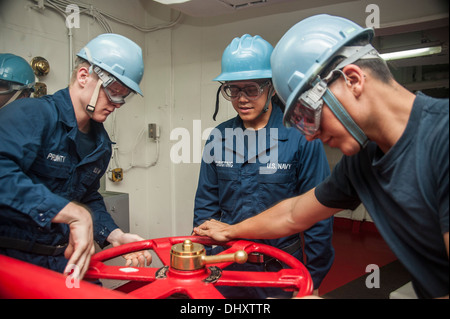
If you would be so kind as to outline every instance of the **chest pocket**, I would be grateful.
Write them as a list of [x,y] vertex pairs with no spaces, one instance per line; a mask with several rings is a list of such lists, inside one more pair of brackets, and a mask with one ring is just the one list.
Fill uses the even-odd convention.
[[295,191],[297,182],[295,172],[290,170],[286,171],[277,170],[277,172],[270,174],[258,174],[258,187],[260,194],[265,194],[258,197],[259,204],[262,205],[260,209],[266,209],[271,206],[275,203],[283,199],[295,196],[296,195]]
[[235,205],[238,199],[239,187],[240,183],[239,176],[239,168],[221,167],[217,167],[217,172],[219,191],[219,204],[221,208],[227,212],[233,211]]
[[79,173],[78,174],[80,177],[80,181],[86,190],[95,185],[94,185],[99,179],[102,175],[103,170],[99,167],[102,167],[98,165],[94,164],[90,165],[83,166],[83,167],[79,169]]
[[73,179],[74,183],[72,187],[72,195],[75,200],[81,201],[84,196],[89,193],[93,191],[97,191],[99,186],[99,181],[104,172],[104,165],[108,165],[101,159],[94,160],[96,161],[85,163],[87,164],[78,165],[75,170]]
[[63,192],[68,180],[70,177],[71,167],[70,163],[63,161],[52,161],[41,157],[37,157],[30,169],[28,174],[33,181],[37,183],[41,183],[45,185],[50,191],[57,193]]

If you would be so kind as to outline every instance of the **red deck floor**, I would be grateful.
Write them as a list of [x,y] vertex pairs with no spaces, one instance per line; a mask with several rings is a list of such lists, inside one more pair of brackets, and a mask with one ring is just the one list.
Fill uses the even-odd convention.
[[335,260],[329,272],[323,281],[319,289],[319,294],[322,295],[344,285],[357,278],[366,274],[366,267],[370,264],[375,264],[381,267],[396,260],[396,257],[379,234],[372,222],[354,222],[348,219],[340,218],[335,218],[333,240],[333,245],[335,249]]

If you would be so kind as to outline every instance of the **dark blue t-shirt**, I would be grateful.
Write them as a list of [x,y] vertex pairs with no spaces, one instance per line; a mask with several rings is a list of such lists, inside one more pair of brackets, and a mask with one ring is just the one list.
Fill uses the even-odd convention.
[[93,152],[96,148],[96,143],[95,139],[96,139],[95,135],[93,134],[93,130],[89,130],[91,131],[88,133],[84,133],[80,131],[78,131],[77,140],[77,150],[79,155],[81,159],[83,159]]
[[419,93],[416,97],[406,129],[397,143],[385,155],[373,141],[367,147],[354,156],[344,156],[334,169],[331,176],[316,188],[315,193],[318,200],[327,207],[355,209],[362,201],[386,242],[411,274],[414,287],[418,296],[422,298],[440,297],[449,293],[449,261],[443,237],[449,230],[449,106],[449,99],[435,99]]

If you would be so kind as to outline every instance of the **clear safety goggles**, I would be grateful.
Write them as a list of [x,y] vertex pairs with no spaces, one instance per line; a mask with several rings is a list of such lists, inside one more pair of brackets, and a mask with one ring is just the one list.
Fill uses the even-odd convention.
[[263,94],[264,88],[270,84],[270,80],[263,83],[245,81],[242,82],[238,82],[226,83],[222,84],[221,89],[222,94],[224,98],[230,101],[234,100],[240,97],[241,91],[248,100],[255,100],[259,98]]
[[319,130],[320,126],[323,104],[323,100],[322,98],[327,89],[327,83],[321,79],[310,89],[301,94],[293,106],[290,108],[285,116],[285,122],[296,128],[305,135],[310,136],[315,134]]
[[109,100],[113,103],[120,104],[124,104],[130,100],[135,94],[135,92],[123,84],[113,76],[108,73],[100,68],[96,66],[93,67],[94,72],[98,75],[101,81],[103,82],[102,85],[107,96]]

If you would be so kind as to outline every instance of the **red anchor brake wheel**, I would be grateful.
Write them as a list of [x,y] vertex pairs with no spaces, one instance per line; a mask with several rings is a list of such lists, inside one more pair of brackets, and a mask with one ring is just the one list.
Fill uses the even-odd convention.
[[[177,237],[154,239],[132,243],[112,248],[99,252],[92,257],[90,267],[84,278],[125,280],[130,282],[117,289],[129,293],[129,297],[146,298],[166,298],[176,294],[182,294],[194,299],[219,299],[223,298],[222,294],[214,287],[219,286],[238,286],[271,287],[281,288],[287,290],[298,290],[298,296],[311,295],[313,288],[312,281],[308,271],[302,263],[292,256],[276,248],[267,245],[241,240],[219,243],[205,237],[191,236],[193,237]],[[260,253],[275,258],[288,265],[291,269],[283,269],[277,272],[228,271],[223,269],[234,262],[234,254],[239,251],[244,251],[248,254],[253,253]],[[161,268],[107,266],[104,262],[115,257],[141,250],[153,250],[165,266]],[[207,261],[203,261],[211,257],[200,257],[204,250],[202,245],[221,245],[229,248]],[[223,257],[229,254],[233,255]]]

